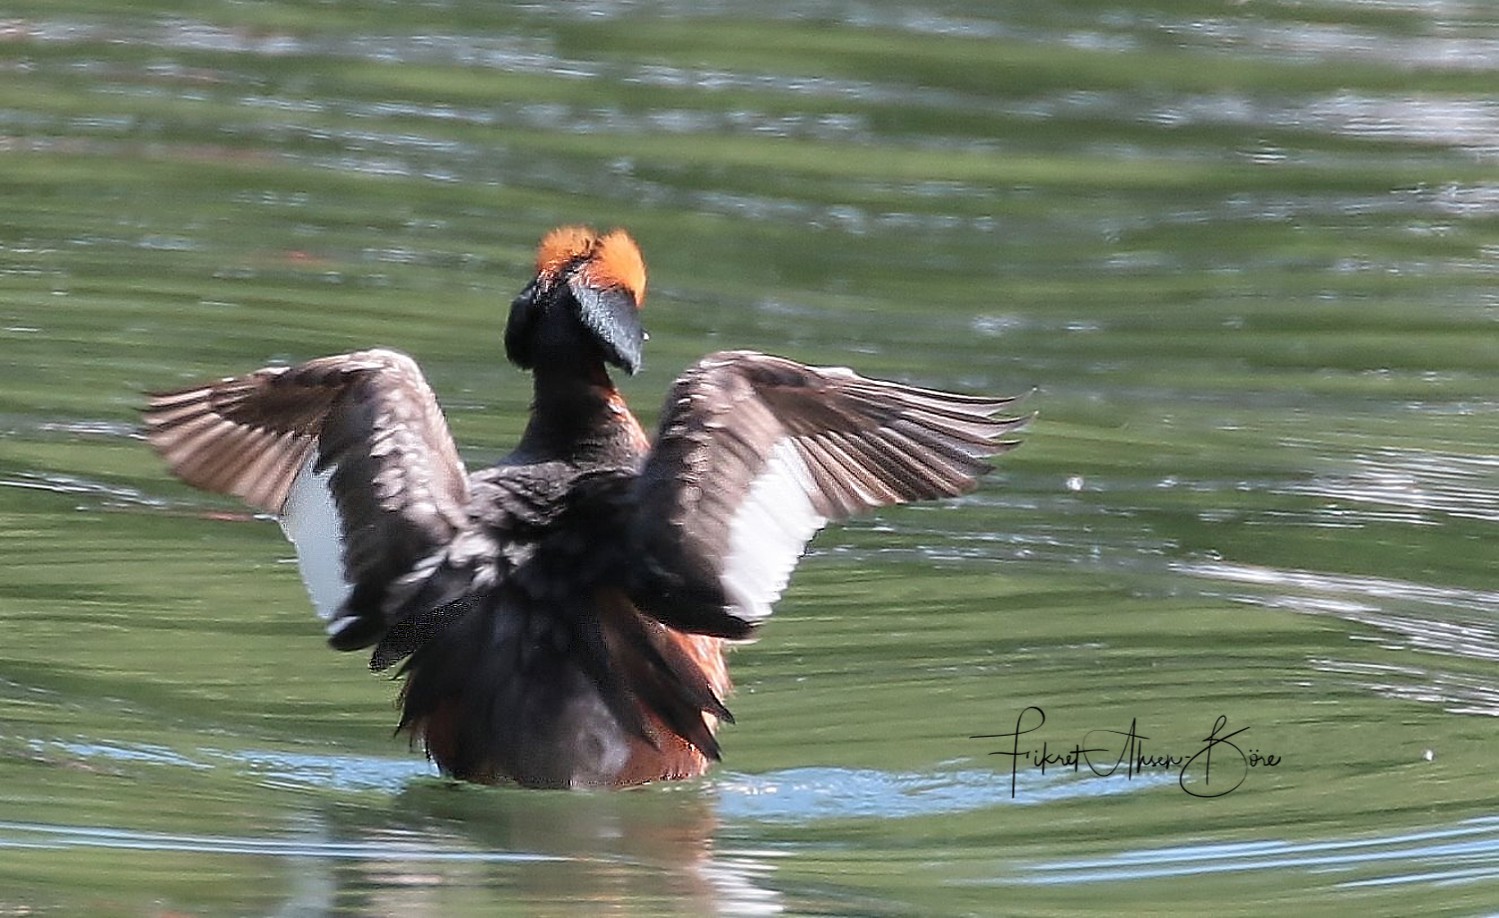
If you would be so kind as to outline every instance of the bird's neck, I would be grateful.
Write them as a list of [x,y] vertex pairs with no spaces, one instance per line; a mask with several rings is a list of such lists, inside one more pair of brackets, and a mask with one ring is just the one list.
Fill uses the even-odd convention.
[[515,455],[531,462],[564,460],[586,465],[633,465],[647,452],[648,442],[642,428],[631,412],[600,361],[595,360],[580,364],[539,363],[533,370],[533,400],[531,416]]

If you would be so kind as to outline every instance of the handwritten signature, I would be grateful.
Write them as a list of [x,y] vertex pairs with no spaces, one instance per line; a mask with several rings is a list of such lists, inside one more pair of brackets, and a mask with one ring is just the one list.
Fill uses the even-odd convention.
[[1024,761],[1044,774],[1048,769],[1069,769],[1078,773],[1085,767],[1099,778],[1122,774],[1126,779],[1152,772],[1176,772],[1179,787],[1191,796],[1203,798],[1222,797],[1243,785],[1251,769],[1278,766],[1283,757],[1251,748],[1247,751],[1235,740],[1250,728],[1242,727],[1227,733],[1228,716],[1220,715],[1198,749],[1187,756],[1148,752],[1145,743],[1150,737],[1139,732],[1137,719],[1133,717],[1127,730],[1089,730],[1080,742],[1056,752],[1043,739],[1039,747],[1022,748],[1022,737],[1036,732],[1047,722],[1043,709],[1030,705],[1019,712],[1013,732],[972,735],[971,739],[1011,739],[1010,748],[991,751],[990,755],[1010,757],[1011,798],[1016,796],[1017,777]]

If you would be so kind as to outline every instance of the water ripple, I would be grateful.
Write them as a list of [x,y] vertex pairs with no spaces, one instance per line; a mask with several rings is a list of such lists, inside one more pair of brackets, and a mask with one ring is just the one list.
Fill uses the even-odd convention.
[[1317,65],[1331,60],[1362,61],[1388,66],[1455,71],[1492,72],[1499,61],[1499,40],[1489,34],[1464,34],[1456,18],[1448,19],[1442,33],[1400,35],[1387,30],[1376,31],[1347,24],[1295,20],[1277,21],[1255,17],[1236,18],[1203,18],[1163,25],[1163,29],[1187,42],[1204,44],[1217,49],[1246,52],[1280,61],[1296,61]]
[[1309,661],[1311,666],[1319,671],[1351,678],[1360,687],[1384,697],[1400,700],[1439,705],[1449,713],[1499,717],[1499,682],[1476,675],[1435,671],[1412,665],[1374,663],[1316,658]]
[[[1452,881],[1499,878],[1499,818],[1489,817],[1460,822],[1454,826],[1365,838],[1307,842],[1263,841],[1181,846],[1126,852],[1106,857],[1050,861],[1033,865],[1023,882],[1052,885],[1198,876],[1227,872],[1304,870],[1309,871],[1348,870],[1371,867],[1388,871],[1385,875],[1351,880],[1341,885],[1358,886],[1429,882],[1437,875]],[[1461,861],[1461,869],[1435,870],[1433,863]]]
[[42,491],[58,494],[87,496],[98,500],[100,506],[113,507],[145,507],[159,509],[169,506],[168,502],[147,495],[136,488],[102,482],[82,477],[57,473],[24,472],[14,478],[0,478],[0,488],[13,488]]
[[101,848],[150,851],[169,851],[205,854],[231,854],[278,857],[411,862],[456,861],[522,863],[563,860],[559,857],[528,852],[443,849],[428,843],[412,843],[390,838],[367,841],[320,841],[304,838],[260,838],[244,836],[165,833],[97,826],[65,826],[18,822],[0,822],[0,849],[31,849],[60,850],[78,848]]
[[435,775],[433,767],[424,760],[402,758],[396,759],[368,756],[330,755],[257,750],[238,750],[230,751],[204,750],[205,754],[240,765],[266,786],[287,788],[304,787],[322,787],[343,791],[374,790],[397,792],[413,779]]
[[1286,488],[1286,492],[1389,507],[1410,514],[1436,514],[1499,523],[1499,457],[1443,453],[1428,450],[1390,447],[1357,456],[1351,463],[1351,470],[1337,474],[1319,476],[1306,483]]
[[[1493,623],[1493,609],[1499,606],[1499,592],[1430,585],[1385,578],[1333,574],[1218,562],[1173,563],[1172,568],[1183,574],[1264,588],[1261,592],[1235,597],[1243,600],[1269,606],[1332,615],[1401,637],[1405,648],[1486,661],[1499,661],[1499,627]],[[1388,611],[1391,601],[1448,610],[1460,610],[1477,617],[1466,621],[1452,619],[1450,615],[1419,615],[1410,610]]]
[[900,773],[869,769],[805,767],[754,775],[726,773],[711,780],[710,784],[719,794],[719,812],[726,817],[767,822],[808,823],[827,820],[870,818],[884,819],[929,816],[975,811],[1001,805],[1050,803],[1068,799],[1109,796],[1177,782],[1176,774],[1146,774],[1127,779],[1049,775],[1023,772],[1017,776],[1013,794],[1010,775],[981,770],[923,773]]

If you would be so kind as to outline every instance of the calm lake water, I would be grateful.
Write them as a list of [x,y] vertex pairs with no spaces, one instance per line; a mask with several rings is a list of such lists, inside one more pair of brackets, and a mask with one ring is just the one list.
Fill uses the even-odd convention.
[[[1487,2],[1052,2],[556,3],[16,0],[0,31],[0,915],[620,914],[971,915],[1096,913],[1478,914],[1499,909],[1499,609],[1495,367],[1499,365],[1499,17]],[[141,392],[379,343],[412,352],[429,372],[471,465],[494,459],[518,436],[530,390],[502,356],[500,326],[541,232],[566,221],[631,228],[651,265],[647,370],[623,385],[648,422],[674,373],[704,351],[741,346],[943,388],[1029,395],[1038,419],[978,494],[944,505],[893,510],[819,536],[761,640],[738,651],[725,765],[703,781],[618,793],[564,794],[451,785],[392,733],[396,686],[326,647],[276,526],[170,480],[137,433]]]

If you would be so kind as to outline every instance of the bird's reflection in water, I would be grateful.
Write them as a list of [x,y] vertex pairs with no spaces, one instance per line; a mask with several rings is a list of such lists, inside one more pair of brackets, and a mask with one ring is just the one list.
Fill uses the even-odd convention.
[[526,914],[578,914],[580,908],[600,909],[609,914],[775,914],[783,911],[780,894],[766,884],[773,870],[765,852],[719,851],[715,838],[720,824],[712,791],[695,784],[605,793],[543,792],[420,780],[411,784],[395,798],[394,812],[342,807],[316,814],[307,828],[325,844],[329,838],[353,839],[354,857],[311,858],[297,877],[290,907],[300,913],[333,910],[382,915],[449,914],[455,909],[509,907]]

